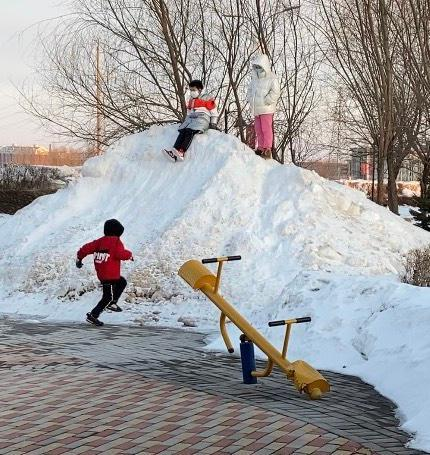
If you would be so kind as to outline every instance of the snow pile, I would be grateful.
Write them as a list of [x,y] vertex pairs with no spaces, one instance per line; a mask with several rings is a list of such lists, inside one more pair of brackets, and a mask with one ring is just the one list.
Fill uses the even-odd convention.
[[[54,194],[39,199],[15,215],[0,221],[0,311],[43,315],[53,319],[80,320],[99,298],[99,292],[90,259],[84,260],[84,268],[78,271],[74,264],[75,252],[81,244],[101,235],[103,221],[116,217],[125,225],[124,242],[134,253],[137,262],[125,264],[123,272],[129,282],[126,309],[121,315],[102,315],[105,322],[123,321],[180,326],[184,324],[210,330],[216,328],[218,312],[202,295],[194,292],[176,276],[179,266],[188,259],[241,253],[243,261],[225,265],[222,291],[254,324],[279,346],[283,337],[283,328],[268,329],[267,320],[310,315],[313,323],[293,328],[290,358],[304,358],[318,368],[327,368],[361,376],[399,404],[405,429],[418,432],[414,446],[430,450],[430,398],[413,379],[428,377],[430,370],[430,319],[429,290],[411,287],[397,281],[404,255],[409,249],[429,244],[430,235],[367,200],[362,193],[325,180],[312,172],[259,159],[234,137],[211,131],[196,138],[184,163],[169,162],[161,153],[161,149],[172,144],[176,134],[176,127],[153,127],[148,132],[122,139],[103,156],[89,159],[82,169],[82,178]],[[222,348],[218,338],[209,347]],[[238,334],[232,331],[232,338],[238,341]]]
[[8,214],[0,213],[0,225],[5,222],[10,215]]

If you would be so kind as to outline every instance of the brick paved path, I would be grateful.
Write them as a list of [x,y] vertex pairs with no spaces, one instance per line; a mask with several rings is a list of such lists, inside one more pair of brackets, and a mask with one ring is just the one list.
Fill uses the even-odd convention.
[[407,454],[423,453],[404,448],[409,436],[398,430],[393,405],[358,379],[325,372],[332,385],[332,392],[319,401],[311,401],[298,394],[281,373],[261,380],[257,386],[242,385],[239,358],[204,352],[203,334],[163,329],[106,326],[101,329],[86,325],[64,325],[34,324],[8,319],[0,319],[0,454],[166,454],[292,454],[331,454],[344,455],[360,453]]

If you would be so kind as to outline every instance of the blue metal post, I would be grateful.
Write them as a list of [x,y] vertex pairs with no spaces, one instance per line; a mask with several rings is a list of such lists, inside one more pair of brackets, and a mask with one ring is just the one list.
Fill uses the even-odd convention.
[[254,345],[251,341],[247,340],[243,334],[240,338],[241,342],[240,341],[241,364],[242,364],[243,382],[245,384],[257,384],[257,378],[251,375],[251,372],[256,370],[256,365],[254,351]]

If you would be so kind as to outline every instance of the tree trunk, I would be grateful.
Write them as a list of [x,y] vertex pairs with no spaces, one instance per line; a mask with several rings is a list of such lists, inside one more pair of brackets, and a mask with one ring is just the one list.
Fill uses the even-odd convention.
[[[297,163],[295,151],[293,145],[293,141],[291,137],[289,140],[289,145],[291,160],[293,164],[297,166]],[[284,160],[283,159],[281,164],[284,164]]]
[[390,150],[387,155],[388,182],[387,188],[388,200],[388,204],[390,211],[398,215],[398,204],[397,189],[396,180],[398,172],[396,172],[393,153],[395,152],[392,150]]
[[377,152],[378,153],[377,160],[377,193],[376,200],[377,204],[382,205],[383,205],[384,201],[384,158],[383,151],[381,146],[379,146]]
[[423,172],[420,181],[421,197],[424,198],[430,197],[429,185],[430,183],[430,162],[424,162],[423,165]]

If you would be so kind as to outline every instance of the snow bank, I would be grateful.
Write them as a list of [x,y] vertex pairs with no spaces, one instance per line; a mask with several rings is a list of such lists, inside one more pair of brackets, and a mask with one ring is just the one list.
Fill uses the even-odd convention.
[[10,215],[8,214],[0,213],[0,225],[5,222]]
[[414,221],[414,219],[410,212],[411,209],[416,211],[419,210],[419,207],[412,206],[406,205],[399,205],[399,215],[404,219],[407,221],[412,222]]
[[[116,216],[125,226],[124,242],[134,253],[136,261],[123,266],[129,284],[124,313],[102,315],[105,321],[135,322],[180,326],[184,320],[208,330],[216,327],[218,312],[206,299],[190,290],[177,276],[178,267],[187,259],[226,254],[242,254],[243,261],[225,265],[222,292],[267,336],[279,346],[283,337],[283,329],[267,327],[267,320],[312,315],[312,323],[294,328],[290,357],[306,359],[317,367],[359,375],[399,404],[404,429],[418,432],[412,445],[430,450],[430,397],[414,379],[429,377],[430,341],[430,291],[401,284],[397,277],[407,250],[430,243],[430,235],[366,199],[363,193],[323,179],[312,172],[259,159],[234,137],[211,131],[196,138],[185,162],[172,164],[162,155],[161,149],[172,144],[176,134],[175,127],[153,127],[147,132],[125,138],[109,149],[104,156],[89,159],[84,166],[81,179],[52,195],[42,197],[13,216],[2,219],[0,225],[0,311],[45,316],[51,319],[79,320],[98,298],[99,292],[90,260],[78,271],[74,264],[75,253],[81,244],[101,235],[103,221]],[[218,338],[209,348],[222,348]],[[231,337],[238,341],[238,334],[233,332]]]

